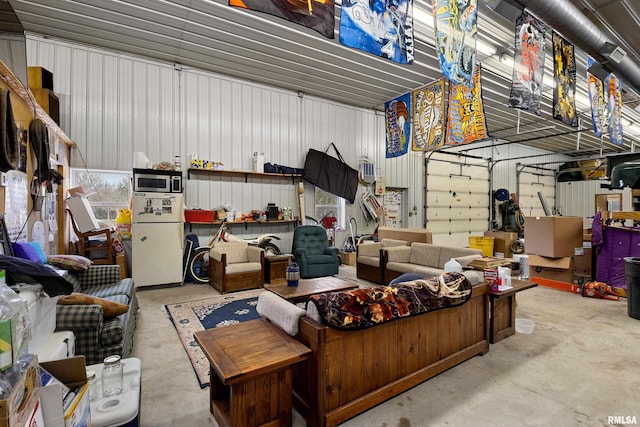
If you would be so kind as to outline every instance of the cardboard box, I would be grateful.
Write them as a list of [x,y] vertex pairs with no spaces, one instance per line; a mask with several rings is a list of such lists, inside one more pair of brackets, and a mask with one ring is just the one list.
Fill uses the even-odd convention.
[[100,228],[97,218],[96,218],[89,201],[85,196],[78,196],[77,195],[66,199],[66,203],[73,216],[77,227],[82,234]]
[[52,91],[54,90],[53,81],[53,73],[44,68],[37,66],[28,66],[28,85],[30,89],[48,89]]
[[60,104],[59,99],[52,90],[44,88],[40,88],[38,89],[32,88],[31,91],[38,104],[54,121],[58,126],[60,123]]
[[420,229],[398,228],[380,226],[378,229],[378,241],[382,241],[384,239],[388,239],[403,240],[409,242],[432,243],[432,234],[430,230],[426,229]]
[[575,274],[579,276],[587,277],[591,278],[593,269],[592,266],[592,256],[593,252],[592,248],[582,247],[582,253],[578,255],[574,255]]
[[536,277],[568,283],[573,283],[574,269],[574,264],[573,257],[565,257],[555,258],[533,255],[529,255],[528,259],[529,269],[529,275],[532,279]]
[[24,373],[14,387],[7,399],[0,400],[0,427],[7,427],[24,426],[33,413],[38,402],[39,392],[41,388],[41,383],[38,364],[36,355],[32,355],[31,359]]
[[349,265],[356,265],[356,252],[346,252],[340,251],[340,256],[342,264]]
[[485,237],[494,237],[494,244],[493,249],[494,253],[503,253],[505,258],[511,258],[513,254],[511,250],[511,246],[512,242],[518,239],[518,233],[514,232],[496,231],[485,231],[484,234]]
[[548,217],[526,217],[524,228],[525,237],[524,241],[526,253],[552,258],[569,257],[573,256],[576,248],[581,248],[583,240],[583,221],[582,217],[546,216]]
[[64,412],[63,407],[63,398],[62,387],[58,384],[49,384],[42,387],[40,394],[45,424],[48,427],[72,427],[91,426],[90,405],[88,394],[88,384],[86,376],[85,356],[78,356],[47,362],[42,362],[40,365],[53,376],[76,393],[75,397]]

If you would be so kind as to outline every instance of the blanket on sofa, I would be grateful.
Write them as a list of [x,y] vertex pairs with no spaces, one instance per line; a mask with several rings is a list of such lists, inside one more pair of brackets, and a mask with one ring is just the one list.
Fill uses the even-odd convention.
[[356,330],[371,327],[380,323],[404,317],[417,315],[444,308],[462,305],[471,298],[472,285],[466,277],[460,273],[443,273],[439,276],[402,283],[392,286],[383,286],[325,293],[311,296],[307,302],[314,304],[317,308],[323,323],[332,328],[343,330]]

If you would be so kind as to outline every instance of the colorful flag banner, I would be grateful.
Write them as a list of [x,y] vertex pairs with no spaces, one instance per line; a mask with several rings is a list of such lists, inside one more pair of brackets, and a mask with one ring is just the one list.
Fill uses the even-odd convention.
[[340,43],[346,46],[362,50],[391,60],[403,64],[412,64],[414,59],[413,10],[413,0],[342,0],[339,37]]
[[481,84],[480,78],[481,72],[481,66],[477,64],[474,74],[474,87],[470,88],[462,84],[450,83],[448,117],[446,139],[446,145],[459,145],[486,138],[488,135],[482,101]]
[[545,27],[543,23],[528,13],[524,12],[516,21],[515,34],[515,47],[513,76],[509,102],[510,107],[531,111],[540,114],[540,102],[542,93],[545,57]]
[[412,96],[412,151],[422,151],[442,146],[445,141],[445,79],[443,78],[433,83],[413,91]]
[[447,0],[432,0],[432,10],[434,11],[436,50],[443,75],[453,83],[466,85],[473,88],[473,76],[476,59],[477,17],[477,0],[469,0],[462,2]]
[[611,143],[622,145],[623,143],[623,127],[621,119],[622,117],[622,106],[621,81],[612,74],[610,74],[605,81],[605,86],[608,98],[607,106],[608,110],[609,135]]
[[333,39],[335,22],[334,0],[229,0],[229,6],[257,11],[273,15],[304,26],[313,29],[328,38]]
[[554,31],[552,34],[552,39],[554,59],[554,75],[555,85],[553,93],[553,117],[568,125],[577,127],[577,119],[575,102],[576,80],[576,67],[574,53],[574,46]]
[[411,93],[407,93],[392,100],[385,103],[386,150],[386,158],[398,157],[407,153],[411,134],[410,109],[411,111]]
[[[598,137],[602,137],[605,123],[604,110],[604,83],[591,73],[587,72],[588,94],[589,94],[592,122],[593,130],[595,135]],[[591,56],[587,56],[587,68],[589,68],[596,62]]]

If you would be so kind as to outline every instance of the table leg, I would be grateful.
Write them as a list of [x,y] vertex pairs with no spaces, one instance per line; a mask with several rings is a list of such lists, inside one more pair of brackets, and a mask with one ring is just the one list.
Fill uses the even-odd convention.
[[490,331],[490,343],[495,343],[515,334],[515,322],[516,300],[515,294],[499,297],[491,294],[491,308]]

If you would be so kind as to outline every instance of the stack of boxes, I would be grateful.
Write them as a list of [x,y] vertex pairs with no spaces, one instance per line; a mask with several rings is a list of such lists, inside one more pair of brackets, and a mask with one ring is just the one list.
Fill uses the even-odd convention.
[[525,217],[525,235],[524,244],[526,253],[528,254],[529,274],[531,278],[535,277],[573,284],[575,272],[575,266],[574,255],[583,253],[583,217],[548,216],[546,217]]
[[53,90],[53,76],[51,72],[41,67],[28,67],[28,78],[29,88],[36,100],[36,101],[51,118],[59,125],[60,123],[60,113],[59,100]]

